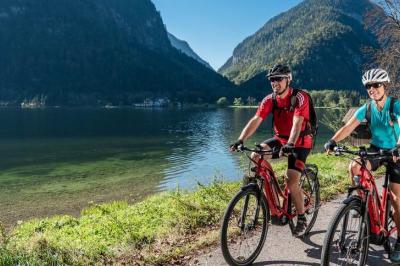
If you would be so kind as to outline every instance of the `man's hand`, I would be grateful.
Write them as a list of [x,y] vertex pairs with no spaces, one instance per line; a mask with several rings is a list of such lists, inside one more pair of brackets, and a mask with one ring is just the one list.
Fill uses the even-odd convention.
[[230,145],[230,151],[232,152],[237,151],[239,146],[242,145],[243,145],[243,140],[240,139],[238,140],[234,143]]
[[330,140],[324,144],[325,151],[329,153],[330,152],[334,150],[334,149],[337,145],[337,144],[335,140],[332,139]]
[[284,156],[282,155],[287,154],[293,153],[294,149],[295,148],[294,143],[288,143],[286,144],[281,147],[280,156]]

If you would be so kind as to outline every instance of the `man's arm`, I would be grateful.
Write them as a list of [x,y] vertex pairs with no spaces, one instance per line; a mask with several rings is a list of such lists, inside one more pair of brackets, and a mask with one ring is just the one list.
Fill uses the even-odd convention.
[[292,144],[294,145],[297,141],[300,135],[303,122],[305,119],[309,119],[310,114],[309,113],[309,104],[308,96],[303,93],[304,92],[299,92],[296,96],[297,105],[296,106],[294,110],[293,122],[287,144]]
[[304,117],[300,116],[294,116],[293,119],[293,125],[291,129],[290,135],[288,140],[288,144],[289,143],[295,144],[296,143],[301,131],[302,124],[304,120]]
[[245,141],[246,140],[254,134],[254,133],[260,125],[262,123],[263,119],[257,115],[256,115],[251,119],[249,121],[242,131],[238,139],[239,140]]

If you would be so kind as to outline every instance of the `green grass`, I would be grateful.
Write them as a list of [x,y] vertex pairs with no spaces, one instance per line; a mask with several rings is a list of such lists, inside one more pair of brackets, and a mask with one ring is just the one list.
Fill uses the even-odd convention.
[[[190,192],[179,190],[161,193],[151,196],[140,202],[130,205],[126,202],[119,201],[108,204],[94,205],[82,211],[79,218],[66,215],[28,221],[21,224],[8,234],[3,233],[0,251],[0,265],[97,265],[117,263],[133,264],[133,262],[144,265],[155,264],[161,264],[202,247],[216,241],[219,222],[228,202],[240,187],[240,182],[225,182],[221,180],[215,180],[211,185],[205,186],[200,185],[196,191]],[[314,154],[309,157],[308,161],[318,165],[320,170],[319,174],[322,198],[327,199],[345,189],[349,181],[346,171],[348,163],[347,159],[321,154]],[[273,165],[281,177],[286,167],[282,160]]]

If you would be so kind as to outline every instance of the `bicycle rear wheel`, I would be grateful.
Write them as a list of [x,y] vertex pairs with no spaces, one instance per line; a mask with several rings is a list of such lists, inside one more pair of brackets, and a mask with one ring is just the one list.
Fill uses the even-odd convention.
[[[338,209],[328,228],[324,241],[321,257],[321,265],[365,265],[368,256],[369,240],[369,231],[370,227],[368,215],[365,220],[361,212],[361,204],[359,200],[353,200],[348,203],[343,203]],[[358,240],[360,236],[360,242]]]
[[258,188],[253,187],[241,191],[231,200],[225,213],[223,219],[221,231],[221,247],[223,255],[227,263],[231,265],[249,265],[257,258],[263,247],[266,237],[268,229],[269,213],[265,200]]
[[[313,170],[310,168],[306,168],[300,179],[300,187],[304,195],[304,199],[305,215],[307,219],[307,227],[304,234],[308,234],[312,228],[315,223],[318,213],[320,205],[320,190],[319,183],[317,175],[317,170]],[[293,233],[297,220],[297,216],[289,221],[289,225]],[[292,203],[292,213],[296,209]]]

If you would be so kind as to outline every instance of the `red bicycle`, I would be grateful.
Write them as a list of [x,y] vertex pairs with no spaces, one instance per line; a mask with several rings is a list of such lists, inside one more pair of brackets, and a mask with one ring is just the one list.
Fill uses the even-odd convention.
[[348,196],[340,206],[330,224],[324,240],[321,261],[321,265],[365,265],[368,255],[369,243],[380,245],[384,245],[385,250],[389,254],[397,238],[390,237],[396,233],[397,229],[394,223],[390,195],[388,187],[389,183],[389,174],[387,170],[383,184],[382,195],[380,195],[376,185],[374,176],[366,167],[366,161],[373,159],[380,159],[384,160],[384,164],[392,160],[392,152],[397,148],[390,150],[381,150],[374,152],[367,151],[365,147],[361,147],[356,151],[352,151],[345,147],[335,147],[335,155],[349,154],[353,155],[357,155],[359,159],[350,158],[361,166],[361,175],[354,177],[354,185],[348,188]]
[[[267,234],[270,223],[283,226],[289,224],[291,231],[293,232],[297,215],[291,200],[289,189],[285,181],[281,187],[270,163],[263,159],[263,156],[278,152],[274,150],[267,151],[263,150],[261,146],[257,145],[255,149],[250,149],[243,146],[239,146],[239,151],[244,152],[249,159],[255,166],[250,169],[254,174],[247,178],[240,190],[231,200],[226,210],[222,221],[221,234],[221,247],[223,255],[227,263],[231,265],[248,265],[252,264],[262,250]],[[318,169],[316,165],[307,164],[302,174],[300,183],[304,196],[305,212],[308,223],[305,233],[309,233],[315,222],[320,204],[320,195],[318,177]],[[257,161],[253,160],[245,151],[254,152],[260,155],[260,159]]]

